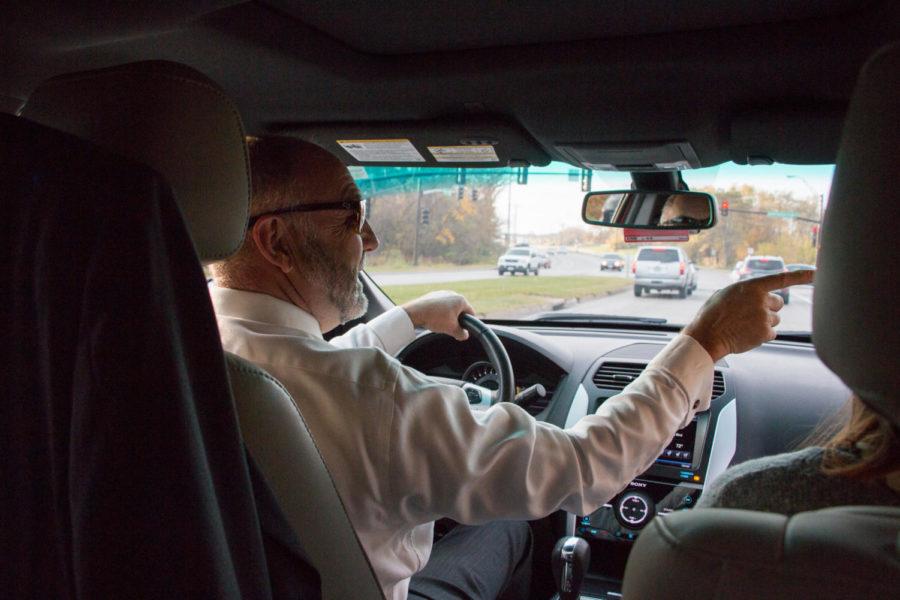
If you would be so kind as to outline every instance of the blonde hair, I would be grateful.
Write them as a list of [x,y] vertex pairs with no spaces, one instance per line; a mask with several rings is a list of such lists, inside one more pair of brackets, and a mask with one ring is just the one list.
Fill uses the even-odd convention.
[[880,478],[900,468],[900,440],[896,429],[890,421],[870,408],[854,394],[834,418],[824,421],[807,440],[807,445],[816,445],[824,447],[821,469],[827,475],[844,477],[861,480],[870,480]]

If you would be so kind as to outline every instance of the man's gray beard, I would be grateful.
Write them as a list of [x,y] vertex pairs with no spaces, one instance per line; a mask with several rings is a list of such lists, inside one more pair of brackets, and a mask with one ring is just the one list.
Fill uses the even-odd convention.
[[[326,290],[329,300],[338,310],[341,324],[365,315],[368,305],[368,300],[363,291],[362,283],[358,278],[356,269],[347,266],[328,253],[312,232],[307,232],[300,239],[297,250],[298,257],[302,262],[304,274],[310,281]],[[362,270],[362,260],[358,269]]]

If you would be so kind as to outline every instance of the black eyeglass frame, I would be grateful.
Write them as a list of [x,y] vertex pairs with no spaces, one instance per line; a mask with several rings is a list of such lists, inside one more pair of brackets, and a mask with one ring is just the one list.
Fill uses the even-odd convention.
[[358,232],[362,232],[366,221],[365,206],[362,201],[347,201],[323,203],[300,204],[254,215],[249,217],[247,227],[248,231],[260,218],[294,212],[311,212],[327,210],[355,210],[359,215],[359,221]]

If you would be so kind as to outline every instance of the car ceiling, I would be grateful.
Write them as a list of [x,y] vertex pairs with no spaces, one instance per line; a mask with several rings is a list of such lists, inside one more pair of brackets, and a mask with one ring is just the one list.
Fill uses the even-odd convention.
[[[314,140],[337,136],[432,135],[476,122],[485,135],[516,138],[526,165],[570,158],[561,148],[567,145],[688,142],[703,166],[727,161],[818,163],[834,161],[843,115],[861,64],[880,46],[900,38],[900,3],[893,0],[863,2],[848,0],[647,0],[637,3],[610,0],[512,3],[459,0],[455,2],[318,2],[279,0],[252,2],[205,0],[192,2],[8,4],[0,9],[3,61],[0,73],[0,110],[13,113],[39,82],[53,75],[140,60],[163,59],[188,64],[219,82],[237,103],[249,132],[285,131]],[[502,156],[505,162],[515,158],[517,150]]]

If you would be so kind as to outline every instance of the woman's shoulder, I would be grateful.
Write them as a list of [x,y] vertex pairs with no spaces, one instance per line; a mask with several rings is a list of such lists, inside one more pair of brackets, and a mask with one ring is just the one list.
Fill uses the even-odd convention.
[[820,447],[809,447],[797,451],[754,459],[739,464],[725,471],[720,478],[722,484],[726,485],[731,481],[738,481],[742,479],[758,479],[763,478],[776,479],[803,474],[820,475],[820,467],[824,449]]
[[698,506],[702,507],[751,508],[775,502],[783,493],[792,488],[796,489],[800,482],[825,476],[820,470],[823,448],[819,447],[810,447],[798,451],[754,459],[738,464],[726,470],[704,491]]
[[727,470],[704,491],[697,506],[746,509],[780,513],[790,515],[800,512],[834,506],[851,504],[900,505],[900,497],[881,482],[862,482],[824,473],[822,469],[823,448],[811,447],[794,452],[748,461]]

